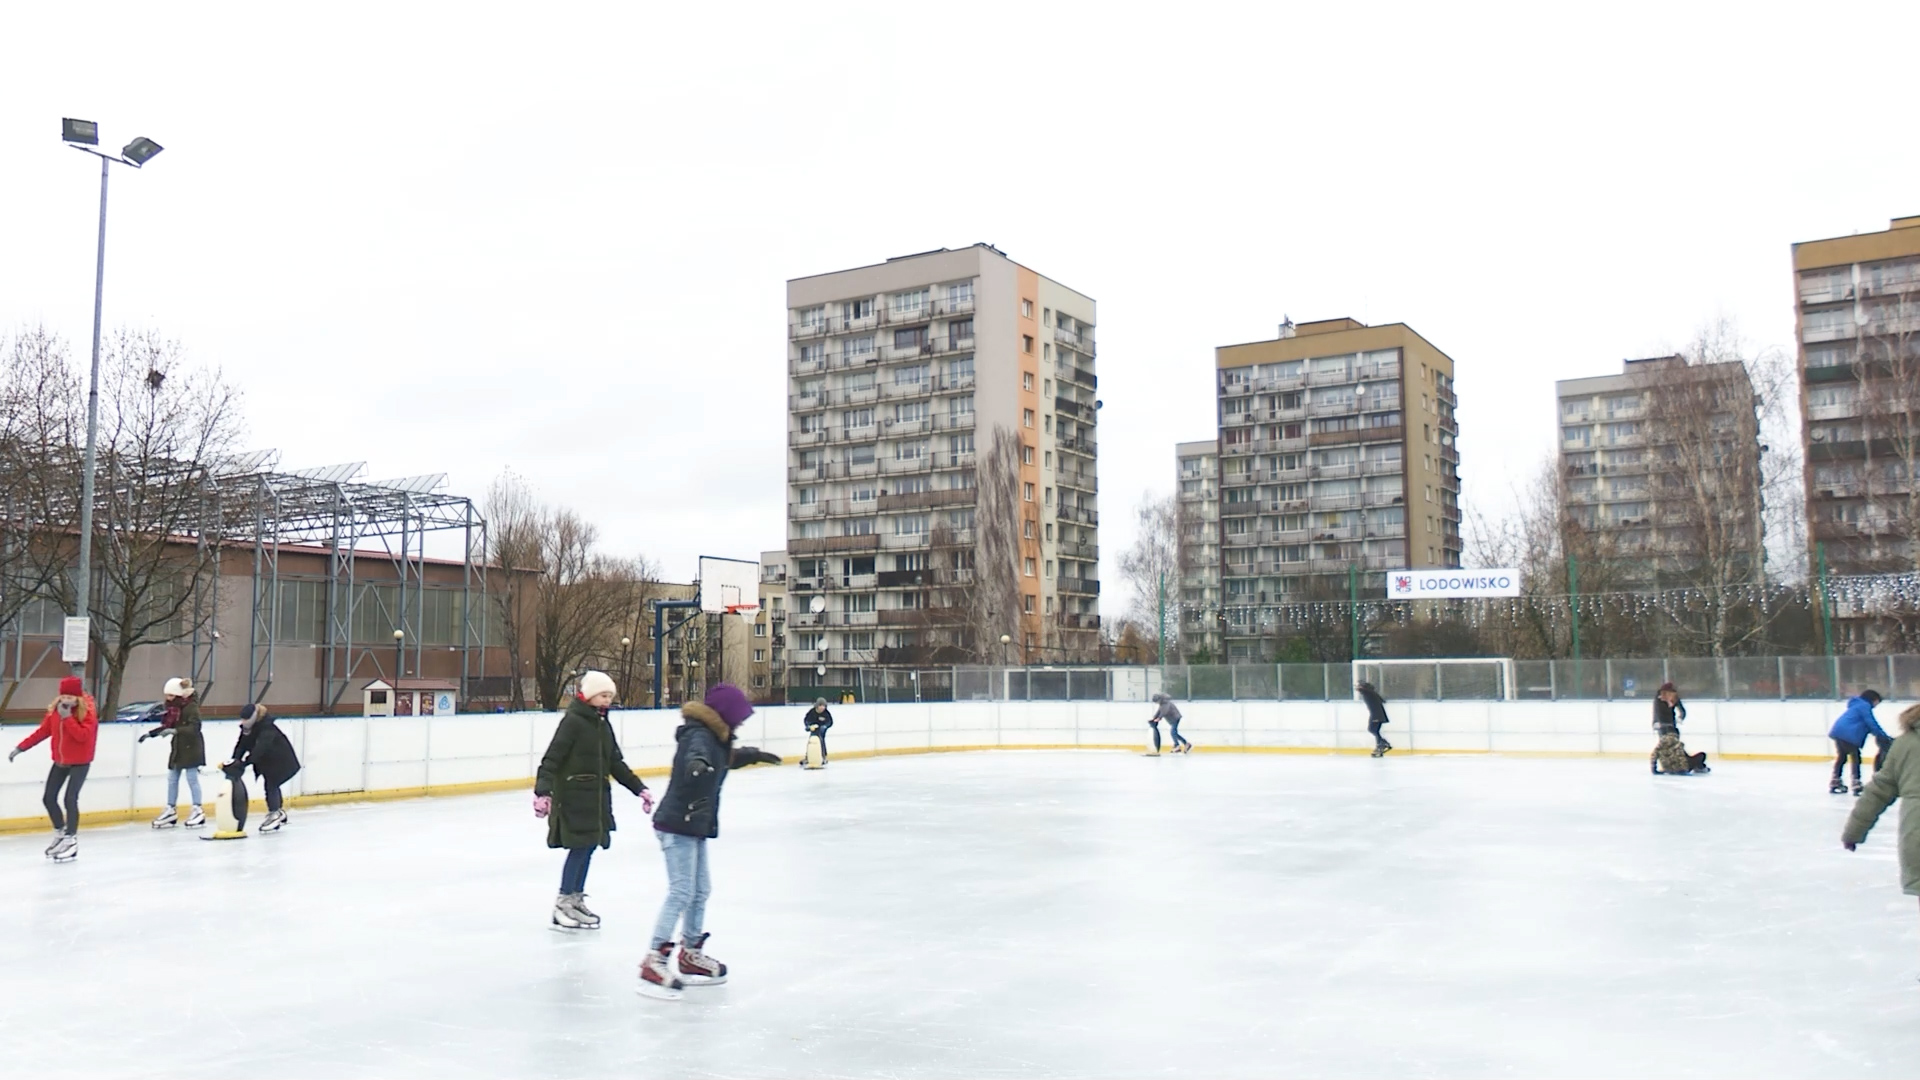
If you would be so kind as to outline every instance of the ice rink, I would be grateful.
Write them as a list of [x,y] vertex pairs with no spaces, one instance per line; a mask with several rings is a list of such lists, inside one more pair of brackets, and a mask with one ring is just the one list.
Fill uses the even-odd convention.
[[44,833],[0,836],[1,1075],[27,1077],[652,1077],[1567,1076],[1915,1077],[1920,1069],[1920,906],[1898,889],[1893,813],[1856,855],[1837,845],[1851,798],[1826,795],[1824,766],[1730,762],[1706,778],[1656,778],[1637,760],[1199,754],[1182,758],[1085,751],[971,753],[839,762],[823,773],[761,767],[730,778],[713,859],[710,951],[733,968],[732,982],[665,1003],[633,994],[634,970],[665,886],[661,858],[636,800],[615,789],[622,828],[596,860],[587,891],[606,928],[567,936],[546,927],[561,865],[522,793],[296,810],[286,832],[221,844],[133,825],[83,830],[77,863],[47,863]]

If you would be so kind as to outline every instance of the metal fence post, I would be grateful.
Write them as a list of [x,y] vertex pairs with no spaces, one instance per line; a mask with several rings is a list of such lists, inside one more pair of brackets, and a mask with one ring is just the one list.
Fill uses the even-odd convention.
[[1776,657],[1776,663],[1779,700],[1784,701],[1788,698],[1785,677],[1784,657]]
[[1557,689],[1557,662],[1549,658],[1548,662],[1549,686],[1549,701],[1559,701]]
[[1721,688],[1720,700],[1731,700],[1732,688],[1729,660],[1724,656],[1720,658],[1719,669]]
[[1603,700],[1611,701],[1614,685],[1612,659],[1606,659],[1604,663],[1604,673],[1605,684],[1603,696]]

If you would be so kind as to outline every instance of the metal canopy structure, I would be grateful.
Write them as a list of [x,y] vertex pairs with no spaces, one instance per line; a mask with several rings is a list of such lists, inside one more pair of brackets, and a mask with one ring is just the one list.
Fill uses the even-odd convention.
[[[209,586],[195,594],[190,671],[203,692],[217,677],[220,560],[250,547],[252,562],[247,661],[247,700],[261,701],[274,681],[275,647],[281,644],[280,556],[287,547],[320,548],[326,555],[321,670],[320,709],[331,712],[368,661],[376,674],[390,680],[404,673],[386,670],[381,660],[411,653],[413,671],[423,671],[424,650],[426,542],[430,533],[461,533],[461,607],[457,630],[462,700],[469,699],[472,680],[485,677],[486,620],[474,613],[487,594],[486,525],[470,498],[445,493],[446,474],[439,473],[381,481],[361,481],[365,462],[291,470],[277,469],[278,451],[261,449],[210,464],[182,463],[172,472],[200,489],[199,527],[180,532],[179,542],[216,546]],[[378,590],[357,588],[360,563],[371,558],[387,560],[394,575],[377,583],[397,586],[391,608]],[[399,635],[368,641],[355,639],[356,619],[365,603],[373,603]],[[110,464],[101,473],[97,500],[116,498],[123,486]]]

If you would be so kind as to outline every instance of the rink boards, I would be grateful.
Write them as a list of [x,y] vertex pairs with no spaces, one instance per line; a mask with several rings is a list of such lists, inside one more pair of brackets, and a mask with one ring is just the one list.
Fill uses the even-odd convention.
[[[280,719],[304,766],[286,790],[296,805],[326,800],[447,794],[528,786],[558,720],[558,712],[415,717]],[[1098,702],[980,702],[835,706],[828,746],[835,761],[878,754],[1005,748],[1146,749],[1150,703]],[[1400,752],[1622,755],[1645,758],[1653,746],[1650,702],[1390,702],[1386,736]],[[1182,732],[1202,750],[1288,753],[1365,752],[1371,748],[1364,706],[1357,702],[1241,702],[1183,702]],[[1718,758],[1826,761],[1832,755],[1826,733],[1842,705],[1820,701],[1692,702],[1682,733],[1689,748]],[[165,799],[167,740],[136,744],[140,724],[103,724],[96,759],[81,798],[82,813],[95,823],[151,817]],[[612,714],[627,762],[643,774],[663,775],[671,759],[677,712],[632,710]],[[47,759],[45,744],[0,770],[0,829],[43,829],[40,800]],[[741,740],[796,760],[804,752],[803,706],[761,707],[742,729]],[[208,721],[204,726],[210,764],[223,760],[238,734],[236,721]],[[1876,712],[1892,730],[1902,705],[1888,701]],[[3,729],[8,747],[26,735],[30,727],[12,724]],[[215,773],[207,768],[201,778],[210,789]]]

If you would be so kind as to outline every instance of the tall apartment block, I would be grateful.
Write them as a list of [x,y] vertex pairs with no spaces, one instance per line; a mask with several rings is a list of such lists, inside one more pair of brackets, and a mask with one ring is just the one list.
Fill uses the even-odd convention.
[[1558,381],[1556,385],[1562,490],[1569,518],[1594,538],[1598,554],[1611,556],[1603,586],[1626,588],[1702,584],[1707,579],[1754,579],[1760,571],[1763,552],[1759,429],[1751,380],[1744,365],[1736,361],[1690,365],[1678,355],[1624,361],[1621,374]]
[[[787,282],[789,399],[788,522],[789,686],[852,686],[857,668],[1011,660],[1037,663],[1097,657],[1099,638],[1094,301],[982,244],[956,250],[942,249]],[[990,462],[996,444],[1009,450],[999,465]]]
[[[1920,561],[1913,542],[1920,517],[1916,465],[1920,465],[1920,418],[1915,415],[1920,399],[1920,216],[1893,219],[1888,230],[1793,244],[1810,543],[1823,546],[1829,573],[1845,574],[1912,572]],[[1861,634],[1865,626],[1849,625],[1849,635]]]
[[1359,572],[1362,596],[1383,596],[1387,569],[1459,566],[1461,553],[1457,432],[1452,359],[1404,324],[1373,326],[1343,318],[1282,326],[1276,339],[1217,348],[1221,485],[1221,576],[1228,660],[1260,658],[1258,606],[1348,597],[1351,573]]
[[1177,560],[1179,579],[1168,587],[1176,590],[1181,614],[1178,636],[1184,663],[1219,663],[1225,655],[1221,621],[1219,485],[1219,444],[1216,440],[1176,443]]
[[760,556],[759,609],[752,624],[752,687],[754,700],[761,703],[786,703],[786,621],[788,616],[786,587],[788,578],[787,555],[784,550],[764,551]]

